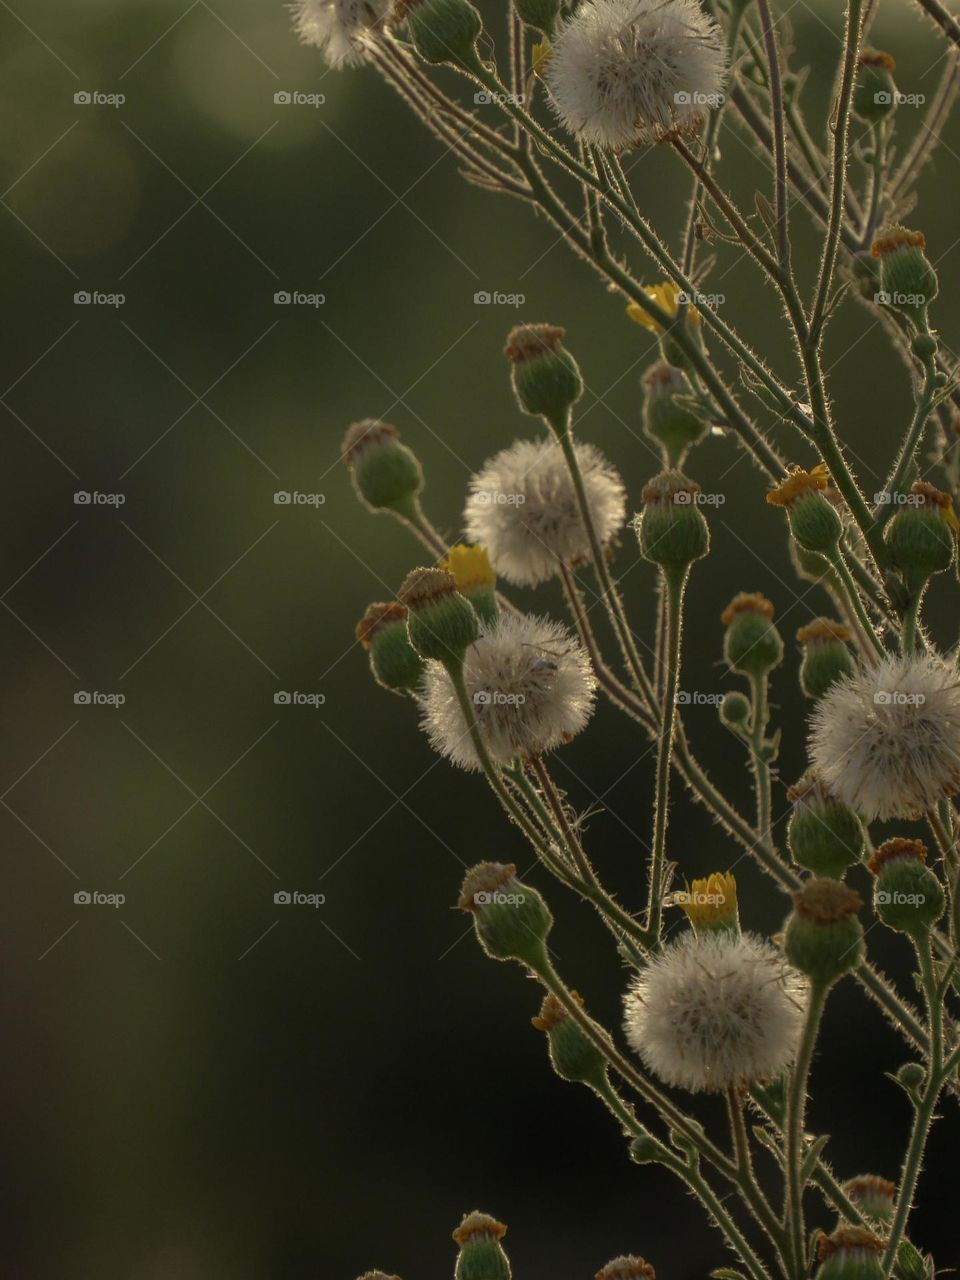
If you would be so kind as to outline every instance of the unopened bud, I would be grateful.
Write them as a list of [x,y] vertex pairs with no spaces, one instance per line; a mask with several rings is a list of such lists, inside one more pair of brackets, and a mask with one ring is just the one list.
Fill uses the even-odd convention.
[[412,451],[400,442],[399,433],[395,427],[375,419],[365,419],[351,425],[347,430],[341,449],[343,459],[350,469],[355,489],[362,502],[372,511],[387,510],[408,518],[416,513],[417,496],[422,490],[424,481],[421,466]]
[[883,1280],[884,1274],[881,1260],[885,1245],[879,1238],[866,1228],[858,1226],[841,1226],[829,1236],[821,1232],[818,1242],[818,1257],[821,1263],[815,1280]]
[[866,1174],[856,1176],[843,1184],[843,1190],[848,1199],[866,1216],[876,1221],[885,1221],[893,1217],[895,1187],[894,1183],[876,1175]]
[[398,600],[408,609],[408,634],[411,645],[424,658],[436,659],[446,666],[459,668],[463,661],[466,648],[479,637],[479,622],[473,607],[458,591],[452,574],[441,568],[420,568],[409,573],[398,593]]
[[503,352],[510,363],[513,388],[522,411],[533,416],[543,417],[557,434],[563,434],[568,428],[571,408],[583,392],[583,380],[575,360],[562,343],[566,330],[547,324],[523,324],[511,329]]
[[596,1273],[595,1280],[656,1280],[656,1274],[653,1266],[637,1255],[621,1255],[608,1263]]
[[879,847],[868,865],[875,878],[874,905],[878,916],[888,927],[915,937],[921,937],[939,920],[945,910],[945,893],[937,877],[926,865],[927,849],[920,840],[894,838],[886,841]]
[[882,229],[872,245],[871,252],[880,261],[882,292],[880,300],[904,313],[919,330],[927,330],[927,308],[937,295],[939,287],[937,275],[925,252],[925,238],[921,232],[910,230],[900,225],[892,225]]
[[473,867],[465,876],[458,904],[461,909],[471,914],[478,939],[489,956],[501,960],[517,959],[538,973],[548,968],[545,941],[552,927],[553,918],[539,891],[517,880],[515,865],[486,862]]
[[751,705],[749,700],[741,693],[734,691],[725,694],[720,707],[720,717],[723,723],[732,728],[739,729],[747,725],[751,714]]
[[874,49],[863,48],[858,59],[859,70],[853,96],[853,110],[856,115],[867,122],[874,123],[892,114],[898,105],[898,91],[893,76],[895,61],[890,55]]
[[816,774],[808,773],[787,794],[793,806],[787,832],[787,839],[791,854],[798,865],[816,875],[840,880],[849,867],[862,859],[864,835],[861,819],[852,809],[835,798]]
[[818,878],[806,882],[802,888],[794,893],[794,911],[786,922],[784,934],[784,952],[792,965],[820,985],[829,985],[859,965],[863,957],[863,928],[856,914],[863,904],[859,895],[841,883],[832,879]]
[[[551,1062],[557,1074],[567,1081],[602,1087],[606,1080],[605,1058],[598,1046],[584,1032],[565,1007],[552,993],[547,993],[539,1014],[531,1020],[533,1026],[547,1035]],[[570,992],[579,1007],[583,1005],[582,998],[574,991]]]
[[511,1267],[501,1243],[507,1231],[506,1226],[490,1216],[478,1211],[474,1211],[465,1216],[461,1224],[453,1233],[453,1238],[460,1250],[455,1269],[455,1280],[511,1280]]
[[920,590],[932,575],[945,571],[953,562],[958,521],[950,495],[923,481],[917,481],[911,487],[909,501],[903,504],[890,519],[885,530],[885,539],[893,562],[912,591]]
[[703,439],[707,432],[707,424],[692,399],[692,391],[683,372],[662,359],[647,369],[643,376],[643,384],[645,391],[643,418],[644,432],[662,447],[666,467],[679,469],[691,447]]
[[721,620],[726,628],[724,639],[724,657],[731,669],[746,676],[763,676],[780,664],[783,656],[783,642],[773,622],[774,606],[766,597],[754,593],[739,593],[730,603],[721,616]]
[[806,551],[830,555],[834,552],[843,530],[841,518],[835,508],[825,495],[830,476],[824,464],[818,464],[810,473],[800,467],[792,468],[787,478],[767,495],[767,503],[786,509],[793,538]]
[[854,675],[856,667],[848,644],[852,637],[850,631],[840,623],[827,618],[818,618],[813,622],[802,627],[797,632],[797,640],[803,647],[803,657],[800,669],[800,680],[802,689],[807,696],[813,698],[822,697],[841,677]]
[[481,67],[476,45],[483,28],[480,12],[467,0],[416,0],[406,11],[406,20],[411,40],[418,54],[427,62],[433,64],[447,63],[471,71]]
[[680,572],[708,553],[710,542],[709,528],[697,501],[702,488],[678,471],[665,471],[649,482],[642,492],[644,509],[634,522],[642,555],[669,572]]
[[409,642],[406,607],[398,602],[379,602],[370,605],[356,627],[356,638],[369,655],[371,669],[376,680],[384,687],[396,693],[412,692],[419,684],[424,670],[423,660]]

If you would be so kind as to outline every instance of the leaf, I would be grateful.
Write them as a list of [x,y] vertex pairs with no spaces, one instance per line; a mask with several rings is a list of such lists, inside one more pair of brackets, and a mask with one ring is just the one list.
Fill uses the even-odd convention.
[[776,217],[773,209],[768,199],[760,191],[755,191],[754,196],[754,200],[757,211],[762,220],[771,234],[775,233],[776,221]]
[[931,1273],[927,1263],[917,1249],[907,1240],[902,1240],[897,1251],[894,1276],[899,1280],[926,1280]]
[[809,1180],[824,1149],[829,1141],[829,1135],[820,1135],[812,1142],[803,1159],[800,1170],[801,1186],[805,1185]]

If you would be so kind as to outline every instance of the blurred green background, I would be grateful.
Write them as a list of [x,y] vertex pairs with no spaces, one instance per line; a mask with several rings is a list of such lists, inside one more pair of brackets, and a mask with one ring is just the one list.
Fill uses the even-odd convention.
[[[619,464],[635,505],[655,462],[639,436],[639,374],[652,357],[648,336],[525,208],[467,188],[444,153],[369,71],[334,74],[292,38],[284,6],[260,0],[16,0],[0,4],[4,300],[3,634],[7,675],[3,737],[4,1087],[2,1092],[3,1274],[22,1280],[350,1278],[374,1264],[413,1278],[450,1274],[452,1226],[474,1206],[504,1218],[518,1276],[588,1276],[615,1252],[642,1252],[673,1280],[695,1280],[723,1258],[697,1207],[658,1173],[630,1166],[616,1130],[587,1094],[559,1083],[529,1022],[538,994],[514,969],[486,962],[452,906],[464,867],[483,857],[531,862],[481,785],[433,758],[410,705],[375,689],[351,631],[369,600],[387,597],[421,554],[399,527],[361,512],[337,456],[345,424],[368,414],[393,420],[425,463],[430,515],[455,538],[469,471],[531,426],[513,407],[499,347],[517,318],[564,323],[589,384],[577,428]],[[710,439],[689,467],[704,487],[726,496],[690,597],[686,688],[721,691],[719,612],[737,589],[764,590],[775,600],[787,639],[825,603],[789,574],[780,515],[763,504],[761,479],[727,441]],[[881,1071],[904,1060],[900,1044],[852,987],[833,1003],[810,1123],[838,1133],[830,1151],[840,1172],[894,1174],[908,1115]],[[636,905],[650,818],[651,756],[628,722],[601,707],[589,732],[557,757],[556,773],[578,807],[596,809],[588,831],[599,868]],[[909,380],[865,310],[847,302],[830,333],[828,363],[843,435],[872,491],[908,419]],[[746,924],[774,931],[786,905],[699,811],[677,804],[670,846],[685,875],[736,864]],[[623,975],[594,919],[553,889],[560,967],[598,1013],[617,1024]],[[954,128],[921,185],[921,224],[944,274],[935,320],[953,348],[958,134]],[[743,257],[724,247],[709,287],[788,380],[795,377],[773,299]],[[932,94],[942,50],[910,9],[888,7],[873,38],[896,54],[902,91]],[[813,74],[805,95],[822,130],[837,51],[838,12],[795,4],[789,15]],[[669,154],[650,153],[634,174],[642,207],[676,242],[688,185]],[[791,644],[774,689],[786,783],[803,771],[803,707]],[[714,774],[747,804],[744,764],[706,705],[687,715],[693,743]],[[652,576],[626,537],[617,560],[641,635],[652,635]],[[747,203],[768,175],[729,126],[722,136],[726,180]],[[954,1237],[944,1215],[954,1182],[928,1175],[917,1234],[930,1246]],[[809,274],[816,244],[798,210],[798,266]],[[474,305],[479,291],[524,294],[523,308]],[[323,893],[321,908],[275,904],[275,892]],[[322,505],[276,505],[276,491],[323,494]],[[282,291],[325,295],[321,306],[275,304]],[[947,643],[955,615],[937,593],[939,638]],[[318,108],[274,101],[292,91],[326,96]],[[275,703],[277,692],[324,696],[320,706]],[[122,906],[74,901],[76,893],[124,894]],[[942,1170],[952,1147],[942,1133],[931,1151]],[[876,937],[878,953],[895,968],[902,952]],[[549,587],[530,606],[561,613]],[[778,435],[791,459],[810,460],[790,436]],[[125,95],[120,106],[75,94]]]

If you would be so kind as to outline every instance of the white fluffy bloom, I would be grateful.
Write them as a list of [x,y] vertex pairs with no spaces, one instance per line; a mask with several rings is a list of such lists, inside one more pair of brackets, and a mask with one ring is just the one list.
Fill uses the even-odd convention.
[[[481,471],[472,477],[464,518],[468,539],[486,547],[496,573],[517,586],[535,585],[557,574],[560,562],[571,564],[590,558],[589,540],[582,521],[571,477],[559,445],[552,437],[538,440],[519,440],[487,461]],[[576,452],[597,534],[602,544],[607,544],[625,520],[625,492],[621,479],[599,451],[589,444],[576,444]]]
[[890,655],[873,668],[837,681],[813,712],[809,744],[812,763],[827,786],[840,799],[868,819],[917,816],[960,788],[960,679],[956,670],[932,655],[905,658]]
[[807,981],[787,965],[776,948],[764,939],[748,933],[740,937],[728,932],[694,934],[691,930],[672,943],[635,979],[626,997],[625,1029],[629,1042],[648,1068],[665,1083],[693,1091],[724,1090],[775,1077],[795,1058],[804,1015]]
[[[596,684],[587,655],[566,629],[548,619],[506,613],[466,651],[464,679],[480,732],[492,759],[501,765],[553,749],[584,728],[592,712]],[[440,663],[431,661],[427,665],[421,692],[422,723],[435,749],[465,769],[479,769],[479,763],[448,674]]]
[[545,74],[563,125],[586,142],[617,150],[657,138],[669,130],[690,125],[718,100],[728,60],[721,29],[696,0],[587,0],[560,30]]
[[295,29],[302,43],[320,48],[330,66],[337,69],[360,64],[364,59],[363,47],[373,30],[382,24],[390,8],[390,0],[299,0],[292,7]]

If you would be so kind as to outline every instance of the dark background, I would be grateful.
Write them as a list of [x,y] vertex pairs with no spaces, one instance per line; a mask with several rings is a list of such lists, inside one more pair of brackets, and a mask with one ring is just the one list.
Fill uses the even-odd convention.
[[[652,357],[648,337],[525,209],[473,190],[370,70],[331,75],[316,52],[297,48],[283,6],[259,1],[16,0],[0,4],[4,415],[2,627],[6,684],[2,766],[3,1056],[0,1262],[16,1280],[351,1278],[373,1264],[412,1280],[451,1273],[450,1229],[474,1206],[504,1218],[518,1277],[587,1276],[618,1251],[643,1252],[671,1280],[694,1280],[726,1259],[698,1209],[662,1172],[630,1166],[615,1126],[587,1094],[554,1078],[530,1021],[539,997],[517,968],[487,962],[452,907],[464,868],[480,858],[532,861],[481,785],[432,756],[411,705],[377,690],[351,637],[355,619],[423,557],[398,526],[360,511],[337,456],[345,424],[367,414],[393,420],[426,465],[431,516],[456,537],[468,472],[532,425],[513,408],[499,347],[517,318],[563,322],[588,381],[577,428],[620,466],[633,500],[656,465],[639,433],[639,374]],[[713,517],[714,549],[691,590],[685,688],[723,690],[718,614],[737,589],[764,590],[776,601],[789,651],[773,687],[786,783],[802,772],[805,707],[797,689],[794,630],[826,604],[789,572],[780,515],[764,505],[762,480],[727,441],[708,440],[688,469],[726,503]],[[829,1150],[839,1172],[895,1174],[908,1108],[882,1073],[906,1059],[902,1045],[849,982],[833,1000],[815,1073],[811,1125],[837,1134]],[[555,772],[579,808],[598,807],[588,832],[598,866],[630,905],[640,904],[653,760],[629,722],[602,706],[587,734],[556,757]],[[872,491],[910,415],[909,380],[868,313],[848,301],[829,335],[828,365],[843,435]],[[553,942],[563,974],[616,1026],[624,976],[596,920],[533,872],[558,914]],[[774,932],[787,909],[780,895],[696,809],[676,805],[669,848],[685,875],[736,865],[745,924]],[[957,131],[921,182],[923,226],[944,282],[934,320],[955,347]],[[742,256],[725,248],[708,288],[726,294],[726,314],[793,379],[774,300]],[[915,1235],[955,1264],[955,1109],[947,1103]],[[873,38],[896,54],[902,91],[932,93],[942,51],[910,9],[891,7]],[[821,130],[838,49],[835,5],[789,12],[813,76],[805,95]],[[676,245],[688,184],[669,155],[651,153],[635,172],[642,206]],[[748,806],[745,763],[707,705],[686,717],[695,746],[714,774]],[[640,635],[652,636],[652,574],[627,538],[617,559]],[[726,179],[747,204],[769,177],[729,126],[722,137]],[[939,640],[953,643],[956,612],[940,585],[932,608]],[[326,894],[323,908],[274,906],[278,889]],[[525,294],[523,309],[474,306],[478,290]],[[322,308],[274,306],[277,290],[324,293]],[[809,281],[815,244],[798,209],[799,267]],[[277,690],[324,694],[322,708],[274,705]],[[322,507],[274,505],[275,490],[324,494]],[[325,94],[322,108],[274,105],[277,91]],[[125,294],[122,307],[75,305],[81,290]],[[126,94],[122,107],[74,104],[77,91]],[[126,894],[122,907],[74,904],[78,891]],[[74,503],[78,490],[125,495],[123,507]],[[124,695],[123,706],[75,704],[78,691]],[[904,950],[873,931],[877,954],[896,969]],[[561,613],[556,591],[544,588],[530,606]],[[779,428],[780,445],[797,461],[810,456]],[[907,137],[918,113],[900,111]]]

